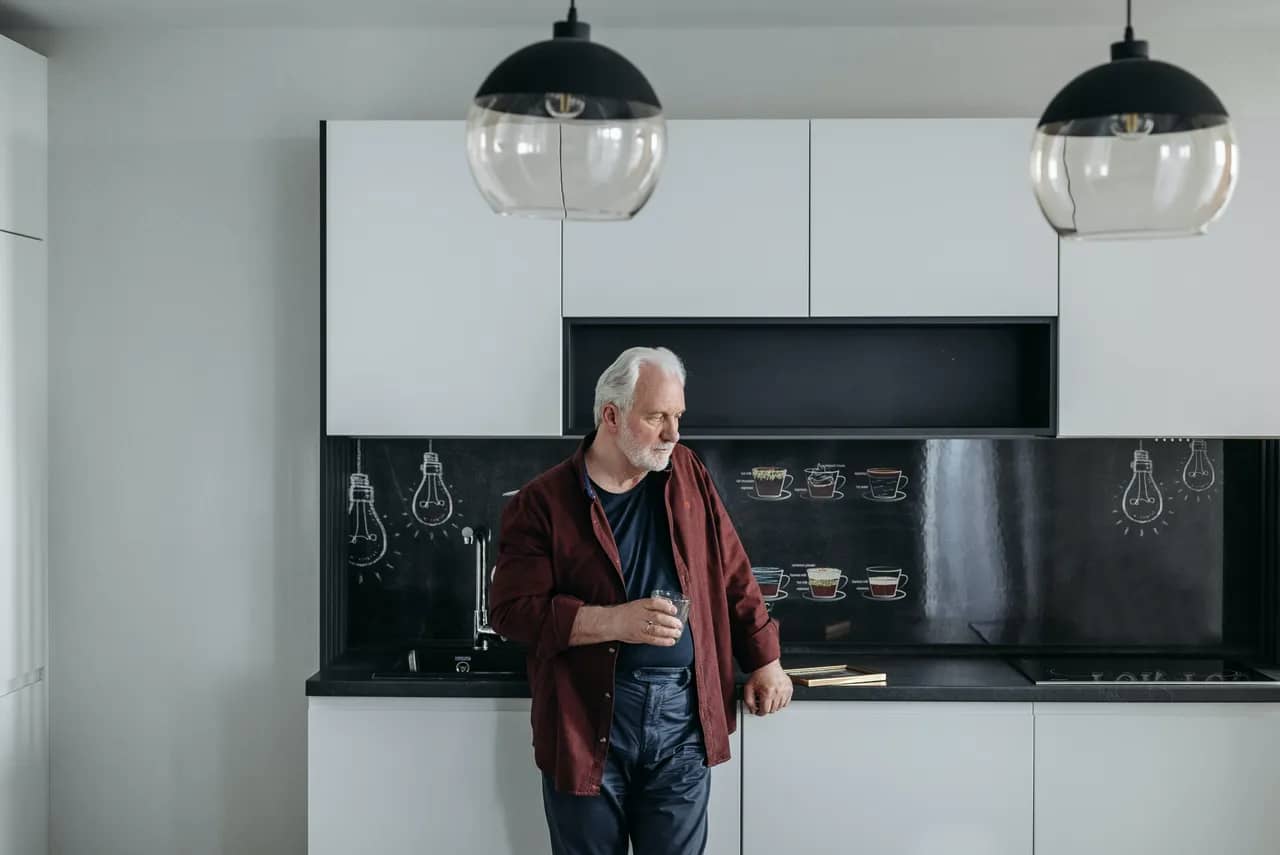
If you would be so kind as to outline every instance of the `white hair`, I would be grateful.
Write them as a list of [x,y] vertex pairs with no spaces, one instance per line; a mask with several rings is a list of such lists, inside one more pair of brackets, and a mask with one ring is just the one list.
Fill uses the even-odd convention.
[[595,387],[594,414],[595,427],[599,427],[605,405],[612,403],[624,414],[633,406],[641,364],[650,364],[677,378],[683,386],[686,380],[686,372],[683,364],[677,355],[667,348],[633,347],[622,352],[600,376]]

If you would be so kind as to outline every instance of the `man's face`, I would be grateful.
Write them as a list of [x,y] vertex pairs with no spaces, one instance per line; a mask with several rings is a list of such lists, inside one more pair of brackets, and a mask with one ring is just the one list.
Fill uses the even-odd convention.
[[649,471],[661,471],[667,467],[671,454],[679,438],[679,421],[685,410],[684,389],[678,378],[661,369],[649,364],[642,364],[637,382],[634,401],[628,412],[619,414],[618,444],[630,463],[637,468]]

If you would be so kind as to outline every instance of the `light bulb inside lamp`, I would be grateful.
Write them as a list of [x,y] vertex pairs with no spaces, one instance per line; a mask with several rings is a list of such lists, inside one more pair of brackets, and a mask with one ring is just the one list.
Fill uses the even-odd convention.
[[1155,128],[1154,118],[1148,114],[1142,113],[1125,113],[1112,116],[1109,127],[1112,135],[1124,140],[1139,140],[1148,136]]
[[578,118],[586,109],[586,99],[569,93],[547,93],[544,100],[544,108],[550,117],[561,120],[570,120]]

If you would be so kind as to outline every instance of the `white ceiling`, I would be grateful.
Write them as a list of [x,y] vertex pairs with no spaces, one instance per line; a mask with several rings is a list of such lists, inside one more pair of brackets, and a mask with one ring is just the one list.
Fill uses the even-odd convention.
[[[0,12],[29,26],[58,28],[81,26],[137,27],[150,26],[221,26],[234,27],[299,26],[547,27],[565,11],[569,0],[0,0]],[[1122,0],[579,0],[580,16],[597,27],[719,27],[888,26],[1108,26],[1123,27]],[[1280,27],[1280,1],[1264,0],[1136,0],[1134,16],[1140,38],[1144,22],[1158,29],[1190,27]]]

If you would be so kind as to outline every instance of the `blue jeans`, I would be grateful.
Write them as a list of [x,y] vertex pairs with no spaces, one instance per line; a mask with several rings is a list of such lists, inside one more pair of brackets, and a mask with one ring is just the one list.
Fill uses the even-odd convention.
[[552,780],[543,775],[543,799],[554,855],[626,855],[630,841],[634,855],[695,855],[704,851],[707,835],[707,809],[710,781],[691,668],[643,668],[616,675],[610,742],[599,796],[576,796],[556,792]]

